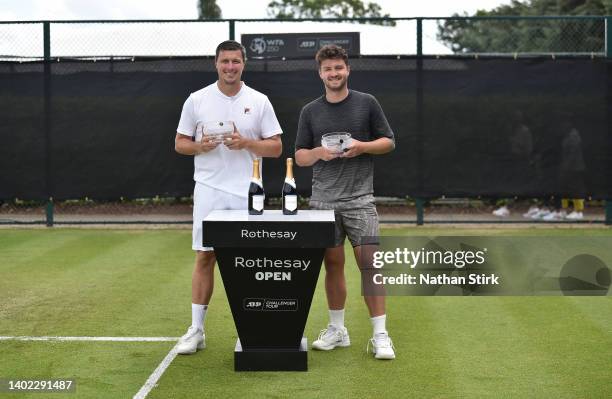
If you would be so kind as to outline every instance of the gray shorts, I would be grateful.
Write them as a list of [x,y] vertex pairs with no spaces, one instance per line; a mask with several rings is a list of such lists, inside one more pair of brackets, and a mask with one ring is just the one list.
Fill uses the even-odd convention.
[[371,194],[347,201],[325,202],[310,200],[310,207],[313,209],[326,210],[334,210],[335,218],[335,247],[343,245],[347,235],[353,247],[364,245],[373,245],[379,243],[379,224],[377,211],[374,202],[374,198]]

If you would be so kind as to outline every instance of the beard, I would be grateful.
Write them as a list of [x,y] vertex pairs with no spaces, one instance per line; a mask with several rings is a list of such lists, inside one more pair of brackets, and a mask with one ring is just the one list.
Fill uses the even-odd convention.
[[338,82],[340,83],[336,85],[332,85],[329,81],[325,80],[324,84],[327,89],[331,91],[342,91],[347,87],[347,83],[348,79],[346,77],[333,83]]

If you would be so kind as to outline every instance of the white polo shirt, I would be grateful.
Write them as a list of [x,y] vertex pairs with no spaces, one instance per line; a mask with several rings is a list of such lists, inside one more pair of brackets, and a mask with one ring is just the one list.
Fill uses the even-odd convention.
[[[243,137],[254,139],[265,139],[283,133],[269,100],[265,95],[243,84],[239,92],[233,98],[221,93],[216,82],[198,91],[192,93],[184,103],[177,131],[181,134],[193,137],[199,125],[206,122],[223,121],[233,121],[239,132]],[[219,144],[214,150],[194,156],[194,181],[212,187],[219,190],[243,197],[247,197],[252,171],[252,163],[256,156],[246,150],[230,150],[223,144]]]

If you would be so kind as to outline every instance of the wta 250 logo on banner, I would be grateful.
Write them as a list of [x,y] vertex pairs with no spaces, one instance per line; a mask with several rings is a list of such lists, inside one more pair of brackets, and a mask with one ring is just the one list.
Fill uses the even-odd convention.
[[280,39],[266,39],[263,37],[255,37],[250,41],[250,45],[248,47],[249,50],[257,55],[262,55],[266,54],[271,55],[275,55],[279,53],[285,44],[284,40]]

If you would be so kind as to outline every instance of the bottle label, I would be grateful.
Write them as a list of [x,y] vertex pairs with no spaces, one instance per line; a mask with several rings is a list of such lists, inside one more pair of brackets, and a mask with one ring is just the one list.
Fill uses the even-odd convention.
[[264,207],[264,196],[262,195],[253,195],[252,198],[252,207],[257,211],[262,211]]
[[284,207],[289,211],[293,211],[297,209],[297,195],[287,195],[283,198],[285,199],[284,203]]
[[294,188],[294,189],[296,188],[296,184],[294,179],[285,178],[285,181],[284,182],[288,184]]

